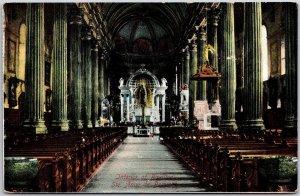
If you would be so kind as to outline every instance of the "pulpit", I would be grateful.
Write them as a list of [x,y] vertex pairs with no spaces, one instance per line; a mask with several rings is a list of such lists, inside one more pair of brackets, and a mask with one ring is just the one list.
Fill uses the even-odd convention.
[[[198,121],[199,122],[198,127],[199,130],[218,130],[219,123],[221,115],[221,106],[218,99],[217,101],[209,107],[207,100],[203,100],[201,101],[197,100],[196,102],[195,100],[194,114]],[[210,66],[206,63],[200,67],[195,75],[193,75],[192,79],[197,81],[204,80],[212,82],[212,86],[213,86],[218,89],[218,82],[221,77],[221,74],[217,72],[215,67]]]

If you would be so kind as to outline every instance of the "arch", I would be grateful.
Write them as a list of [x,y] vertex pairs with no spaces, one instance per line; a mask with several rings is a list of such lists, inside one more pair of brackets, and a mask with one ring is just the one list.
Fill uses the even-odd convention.
[[17,78],[22,79],[20,80],[25,80],[25,71],[26,53],[26,26],[24,22],[20,24],[19,31],[19,37],[18,54],[18,61],[17,74]]
[[144,68],[139,69],[138,71],[131,75],[126,84],[128,86],[130,86],[132,84],[132,80],[136,77],[140,75],[147,75],[152,78],[155,83],[156,86],[160,86],[160,84],[158,78],[152,73],[146,69]]

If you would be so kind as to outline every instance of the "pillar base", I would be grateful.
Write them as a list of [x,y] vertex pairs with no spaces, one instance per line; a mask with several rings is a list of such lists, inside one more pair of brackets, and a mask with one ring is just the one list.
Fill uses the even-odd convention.
[[204,116],[206,113],[210,113],[208,104],[207,100],[198,100],[194,101],[194,109],[193,113],[195,117],[198,121],[203,120]]
[[220,102],[218,99],[214,101],[211,106],[211,112],[214,113],[221,114],[221,107]]
[[80,120],[75,121],[71,122],[69,126],[70,126],[70,128],[78,129],[82,129],[83,128],[82,121]]
[[68,121],[57,121],[53,120],[51,124],[51,126],[54,130],[61,131],[67,131],[69,130],[69,126]]
[[289,119],[286,119],[284,122],[283,131],[283,135],[288,136],[297,136],[297,119],[293,118]]
[[258,119],[256,120],[248,120],[244,121],[244,122],[242,126],[242,132],[247,133],[262,133],[265,129],[265,125],[264,127],[263,121],[262,119]]
[[97,120],[92,123],[94,127],[100,127],[99,122]]
[[45,121],[41,120],[35,121],[25,120],[23,126],[27,131],[35,134],[46,134],[47,132],[47,127],[45,125]]
[[86,128],[93,128],[93,125],[91,121],[90,120],[86,122],[85,121],[84,126]]
[[220,123],[219,129],[220,131],[229,132],[233,132],[237,131],[237,127],[236,122],[233,118],[232,120],[221,120]]

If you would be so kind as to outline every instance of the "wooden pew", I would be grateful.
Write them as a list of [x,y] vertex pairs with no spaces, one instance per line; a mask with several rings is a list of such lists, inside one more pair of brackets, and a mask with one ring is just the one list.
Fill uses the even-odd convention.
[[[289,139],[289,145],[283,145],[283,142],[270,144],[260,139],[261,136],[258,137],[254,136],[246,137],[234,134],[222,134],[215,132],[199,132],[191,131],[189,132],[185,129],[184,131],[168,129],[161,130],[164,143],[192,169],[198,175],[201,180],[214,188],[218,191],[235,191],[239,192],[252,191],[261,191],[263,188],[258,186],[258,169],[256,169],[262,165],[257,164],[256,160],[265,159],[271,156],[297,156],[297,140],[293,139]],[[240,160],[235,157],[244,157]]]
[[[127,135],[126,128],[113,127],[115,128],[99,128],[84,130],[77,130],[72,133],[54,134],[39,136],[26,136],[18,138],[18,142],[6,142],[10,143],[9,148],[5,148],[5,157],[18,157],[23,156],[30,157],[34,157],[51,161],[42,161],[44,169],[39,171],[41,176],[47,180],[40,180],[36,182],[41,184],[37,187],[42,187],[37,191],[48,192],[56,191],[59,192],[72,192],[81,190],[92,174],[96,169],[117,147],[124,139]],[[56,154],[62,154],[59,158],[58,164],[51,160],[58,155]],[[55,170],[50,168],[58,168]],[[55,175],[57,178],[53,179]],[[54,173],[51,171],[57,171]],[[52,173],[52,178],[50,175]]]

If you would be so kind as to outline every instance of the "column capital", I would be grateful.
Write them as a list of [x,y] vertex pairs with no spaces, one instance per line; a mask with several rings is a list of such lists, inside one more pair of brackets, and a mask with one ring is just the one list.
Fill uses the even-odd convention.
[[102,60],[106,59],[107,55],[107,50],[105,49],[101,49],[101,57],[100,55],[101,60]]
[[212,26],[217,27],[218,25],[220,10],[219,8],[213,8],[210,12],[210,17]]
[[92,32],[90,27],[88,26],[86,26],[82,28],[82,40],[91,40],[92,36]]
[[201,27],[199,27],[197,32],[196,33],[198,42],[199,41],[206,41],[206,37],[207,39],[206,34],[205,27],[203,26]]
[[92,51],[99,51],[99,40],[97,39],[93,39],[92,42]]
[[69,23],[72,24],[82,25],[83,23],[83,15],[79,9],[74,7],[68,9]]
[[189,46],[190,45],[189,47],[190,51],[197,51],[197,48],[196,39],[191,39]]
[[185,56],[186,58],[190,58],[189,47],[188,45],[185,50]]
[[215,28],[216,27],[218,26],[219,18],[218,16],[214,15],[213,15],[211,19],[212,20],[212,24]]

